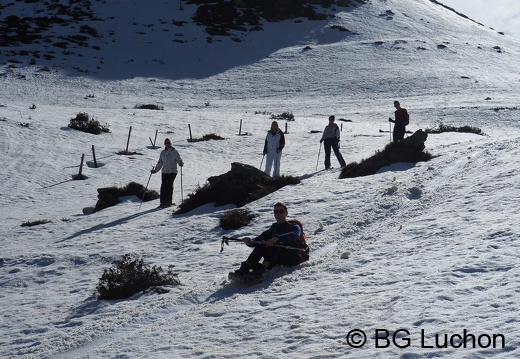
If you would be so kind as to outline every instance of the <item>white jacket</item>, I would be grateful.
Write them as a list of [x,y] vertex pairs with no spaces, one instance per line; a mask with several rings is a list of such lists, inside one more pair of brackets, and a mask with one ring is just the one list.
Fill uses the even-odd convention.
[[177,173],[177,164],[183,165],[183,162],[178,151],[173,147],[169,149],[165,149],[161,151],[159,159],[154,169],[154,172],[157,172],[162,169],[162,173],[168,174],[173,173]]

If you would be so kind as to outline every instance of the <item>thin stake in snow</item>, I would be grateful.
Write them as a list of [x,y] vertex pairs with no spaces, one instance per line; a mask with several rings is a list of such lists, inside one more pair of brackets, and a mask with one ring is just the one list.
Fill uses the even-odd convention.
[[152,145],[152,148],[156,148],[156,145],[155,147],[158,131],[157,129],[156,131],[154,140],[153,143],[150,136],[149,139]]
[[93,159],[95,168],[97,168],[98,167],[97,162],[95,151],[95,148],[93,144],[92,147]]
[[125,153],[128,153],[128,150],[130,138],[132,129],[132,126],[130,126],[129,131],[127,142]]

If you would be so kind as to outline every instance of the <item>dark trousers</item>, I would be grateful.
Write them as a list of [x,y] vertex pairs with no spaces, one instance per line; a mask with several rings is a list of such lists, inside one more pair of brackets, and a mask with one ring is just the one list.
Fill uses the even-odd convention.
[[394,126],[393,133],[393,140],[394,142],[398,142],[403,141],[405,133],[405,125],[404,125],[400,123],[396,123]]
[[162,173],[162,182],[160,192],[160,199],[161,205],[168,205],[172,204],[173,190],[174,181],[177,175],[177,173]]
[[302,261],[298,253],[298,251],[275,246],[269,247],[262,244],[255,247],[249,256],[246,261],[252,265],[259,263],[262,258],[269,263],[269,269],[277,265],[289,266],[294,266],[300,264]]
[[325,159],[325,163],[324,163],[326,168],[330,168],[331,166],[330,155],[331,157],[331,148],[332,148],[341,167],[345,167],[347,165],[346,164],[340,152],[339,153],[338,141],[334,138],[329,138],[324,140]]

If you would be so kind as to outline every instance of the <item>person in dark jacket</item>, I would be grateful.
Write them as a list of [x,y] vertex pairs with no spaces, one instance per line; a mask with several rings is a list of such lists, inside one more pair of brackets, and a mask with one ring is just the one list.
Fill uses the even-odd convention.
[[172,206],[173,190],[174,181],[177,175],[177,163],[181,168],[184,164],[178,151],[173,147],[170,139],[166,138],[164,142],[165,148],[161,153],[158,161],[155,167],[151,171],[152,175],[162,169],[162,180],[160,192],[160,208],[166,208]]
[[340,135],[340,131],[338,126],[335,122],[335,116],[331,115],[329,118],[329,124],[325,128],[322,137],[319,143],[324,142],[325,160],[324,164],[326,169],[331,169],[331,163],[330,159],[331,153],[331,149],[333,150],[339,163],[341,167],[345,167],[346,164],[339,150]]
[[272,121],[271,127],[266,136],[263,152],[264,155],[267,155],[265,167],[265,173],[271,176],[271,169],[273,166],[274,161],[273,177],[277,177],[280,176],[280,166],[282,151],[285,145],[285,138],[283,133],[280,129],[277,121]]
[[[283,202],[279,202],[274,205],[273,211],[276,222],[272,224],[270,228],[254,239],[247,237],[241,239],[247,245],[254,248],[246,260],[242,262],[240,268],[230,273],[230,277],[236,276],[241,277],[249,273],[253,278],[262,278],[266,269],[270,269],[277,265],[288,266],[294,266],[300,264],[305,260],[300,256],[300,252],[297,248],[305,248],[306,244],[301,242],[301,227],[296,223],[289,223],[286,218],[288,214],[287,206]],[[288,246],[293,248],[285,248],[282,246]],[[263,263],[260,262],[263,257]]]
[[399,142],[404,140],[404,136],[406,131],[406,126],[409,122],[409,115],[406,109],[401,108],[399,101],[394,101],[394,107],[396,108],[395,115],[395,120],[389,117],[389,122],[395,123],[393,131],[393,142]]

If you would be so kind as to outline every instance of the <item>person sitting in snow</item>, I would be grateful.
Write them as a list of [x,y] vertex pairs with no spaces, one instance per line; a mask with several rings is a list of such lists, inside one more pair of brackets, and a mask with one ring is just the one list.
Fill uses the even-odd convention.
[[394,101],[394,107],[396,108],[395,115],[395,120],[389,117],[389,122],[395,123],[393,131],[393,142],[399,142],[403,141],[406,129],[406,125],[408,125],[409,121],[409,115],[406,109],[401,108],[399,101]]
[[263,152],[264,155],[267,155],[265,169],[265,173],[269,175],[274,161],[273,177],[277,177],[280,176],[280,166],[282,151],[285,145],[285,138],[283,133],[280,129],[277,121],[272,121],[271,127],[266,136]]
[[[254,248],[246,260],[242,262],[240,268],[230,273],[230,277],[236,276],[241,277],[248,274],[257,279],[261,279],[266,269],[271,269],[275,266],[279,265],[286,266],[295,266],[307,260],[308,256],[307,252],[298,250],[308,248],[306,244],[302,239],[302,227],[296,222],[287,221],[288,210],[286,205],[282,202],[279,202],[274,205],[273,211],[276,222],[272,224],[270,228],[254,239],[246,237],[241,240],[247,245]],[[263,257],[263,263],[259,262]]]
[[172,206],[173,190],[174,181],[177,175],[177,163],[181,168],[184,164],[178,151],[173,147],[170,139],[166,138],[164,141],[165,149],[161,151],[159,159],[155,167],[151,171],[152,175],[162,169],[162,181],[160,191],[160,208],[166,208]]

